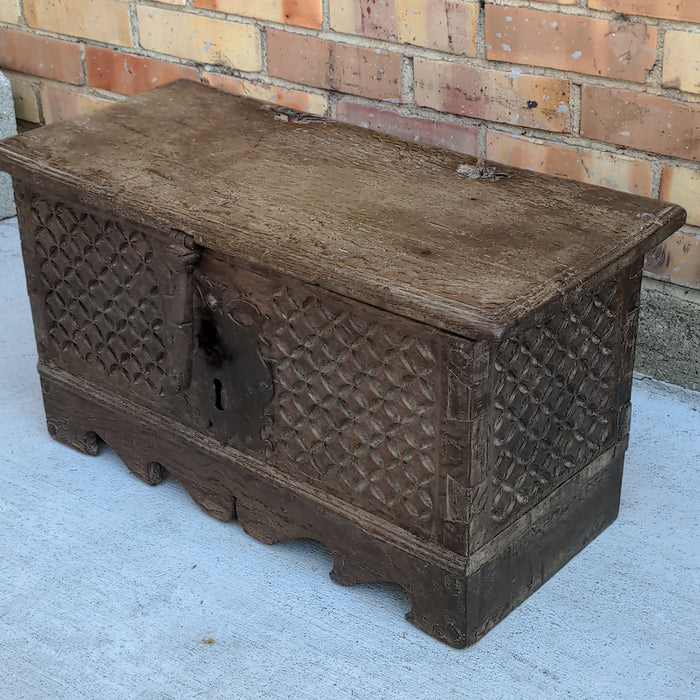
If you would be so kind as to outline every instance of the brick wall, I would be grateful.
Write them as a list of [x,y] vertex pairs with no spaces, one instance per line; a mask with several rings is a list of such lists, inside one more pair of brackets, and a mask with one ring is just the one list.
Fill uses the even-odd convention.
[[700,287],[700,0],[249,0],[172,0],[135,2],[116,0],[0,0],[0,66],[12,80],[18,117],[29,122],[49,123],[180,77],[203,81],[224,89],[501,162],[680,203],[688,210],[688,226],[648,257],[647,275],[690,287]]

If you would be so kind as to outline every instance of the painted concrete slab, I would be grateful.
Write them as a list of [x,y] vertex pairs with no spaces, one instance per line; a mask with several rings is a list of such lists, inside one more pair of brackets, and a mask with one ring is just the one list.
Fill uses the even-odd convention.
[[30,315],[20,258],[16,219],[0,223],[0,281],[3,303],[0,326],[0,698],[115,698],[538,698],[697,698],[700,694],[698,611],[700,607],[699,543],[700,394],[648,380],[635,381],[633,422],[619,520],[473,648],[452,650],[412,627],[402,616],[409,606],[400,590],[382,585],[344,588],[329,581],[330,559],[319,545],[302,541],[266,547],[244,534],[238,524],[223,524],[205,515],[172,480],[151,488],[134,478],[112,452],[89,458],[51,441],[45,428]]

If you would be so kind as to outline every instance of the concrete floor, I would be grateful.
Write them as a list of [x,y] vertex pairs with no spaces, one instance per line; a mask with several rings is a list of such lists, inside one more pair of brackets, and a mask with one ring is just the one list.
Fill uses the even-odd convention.
[[0,224],[0,282],[4,304],[0,322],[0,552],[0,698],[350,698],[698,698],[699,523],[700,395],[645,379],[635,381],[633,422],[619,520],[474,647],[456,651],[424,635],[402,618],[409,605],[399,589],[378,585],[344,588],[329,581],[330,559],[320,546],[303,541],[265,547],[243,533],[238,524],[223,524],[205,515],[173,480],[151,488],[134,478],[110,450],[91,459],[50,440],[45,428],[30,315],[20,257],[15,218]]

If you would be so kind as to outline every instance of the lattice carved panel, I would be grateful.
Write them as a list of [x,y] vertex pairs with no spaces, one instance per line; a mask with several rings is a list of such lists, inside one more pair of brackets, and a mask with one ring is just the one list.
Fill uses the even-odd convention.
[[139,230],[75,205],[29,193],[23,197],[23,215],[33,231],[35,264],[44,302],[43,312],[48,340],[54,360],[83,372],[87,369],[130,386],[135,390],[154,397],[164,397],[168,391],[171,339],[164,307],[162,281],[157,273],[157,261],[152,242]]
[[272,460],[280,461],[339,495],[371,511],[384,514],[418,532],[428,532],[433,522],[437,464],[437,368],[434,348],[429,340],[368,318],[353,309],[283,288],[274,293],[272,311],[263,332],[266,351],[275,370],[276,392],[266,433]]
[[616,394],[619,358],[614,351],[622,342],[617,282],[612,278],[592,289],[582,291],[572,304],[554,311],[543,321],[522,333],[501,343],[497,349],[495,363],[495,403],[496,417],[493,439],[497,460],[491,471],[488,508],[492,521],[502,527],[544,497],[575,471],[583,467],[613,444],[615,438]]

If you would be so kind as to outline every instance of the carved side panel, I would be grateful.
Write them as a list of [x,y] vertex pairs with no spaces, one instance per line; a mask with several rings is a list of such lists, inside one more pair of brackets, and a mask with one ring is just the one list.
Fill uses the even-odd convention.
[[197,253],[184,235],[171,237],[170,245],[157,236],[148,235],[136,226],[87,209],[77,204],[36,193],[16,183],[24,252],[28,270],[40,354],[67,369],[142,395],[152,400],[176,393],[189,382],[192,346],[191,335],[191,286],[188,282]]
[[622,350],[620,354],[620,378],[617,390],[616,403],[618,407],[617,434],[618,440],[626,443],[629,432],[631,420],[631,405],[630,400],[631,394],[637,333],[642,274],[643,258],[639,258],[627,270],[623,270],[619,276],[624,303],[624,321],[622,345]]
[[621,374],[621,362],[627,350],[623,341],[625,332],[624,294],[616,277],[577,293],[571,303],[553,305],[535,325],[496,345],[493,368],[494,400],[493,433],[489,447],[493,462],[473,495],[472,550],[477,548],[540,501],[570,476],[616,443],[619,405],[617,395]]
[[274,369],[276,394],[268,413],[268,459],[323,486],[328,490],[369,511],[379,514],[420,535],[431,534],[435,523],[437,485],[439,360],[434,334],[416,332],[419,327],[388,316],[383,317],[357,304],[352,306],[337,299],[283,286],[274,292],[268,318],[263,330],[266,353]]

